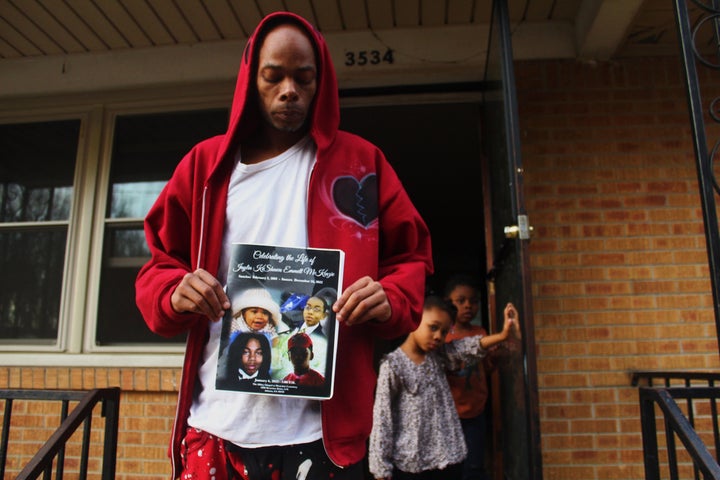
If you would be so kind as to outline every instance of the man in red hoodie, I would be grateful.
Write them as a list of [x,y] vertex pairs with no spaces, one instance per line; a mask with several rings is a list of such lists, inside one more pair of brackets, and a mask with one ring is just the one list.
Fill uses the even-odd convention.
[[[429,231],[382,152],[368,141],[339,129],[339,102],[336,76],[325,40],[307,21],[293,14],[279,11],[264,18],[249,39],[242,56],[227,132],[199,143],[182,160],[145,220],[145,231],[152,258],[141,270],[136,281],[136,301],[149,327],[158,334],[169,336],[189,332],[170,451],[174,478],[251,479],[308,478],[361,479],[367,439],[371,429],[374,385],[373,346],[377,338],[393,339],[416,329],[421,313],[426,275],[433,272]],[[328,400],[248,394],[214,388],[223,314],[232,306],[224,291],[232,243],[236,242],[344,250],[343,291],[332,307],[339,322],[334,395]]]

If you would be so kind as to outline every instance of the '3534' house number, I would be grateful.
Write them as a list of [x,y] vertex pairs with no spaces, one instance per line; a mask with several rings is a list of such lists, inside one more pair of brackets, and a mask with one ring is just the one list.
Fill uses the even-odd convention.
[[382,63],[390,64],[394,63],[393,50],[388,48],[384,52],[379,50],[371,50],[349,51],[345,51],[345,66],[351,67],[352,66],[378,65]]

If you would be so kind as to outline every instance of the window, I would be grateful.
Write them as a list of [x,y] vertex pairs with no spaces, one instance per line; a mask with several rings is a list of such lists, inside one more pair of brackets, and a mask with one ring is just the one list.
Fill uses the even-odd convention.
[[200,111],[117,116],[115,124],[107,202],[95,341],[96,346],[128,345],[169,343],[174,344],[184,342],[185,337],[166,339],[150,332],[136,307],[134,282],[139,269],[149,258],[142,221],[182,157],[199,141],[226,131],[228,115],[226,108]]
[[[108,351],[153,352],[184,343],[184,338],[164,338],[150,332],[136,307],[134,284],[139,269],[149,258],[143,227],[143,219],[182,157],[199,141],[226,131],[229,111],[225,108],[140,114],[110,114],[97,107],[92,113],[79,111],[74,119],[29,121],[0,124],[0,270],[0,343],[8,351],[84,353]],[[103,137],[109,146],[103,150]]]
[[73,181],[75,174],[80,128],[80,120],[64,120],[33,123],[0,125],[0,233],[0,270],[4,273],[0,278],[0,342],[7,344],[30,344],[57,345],[60,326],[62,290],[70,214],[74,192]]

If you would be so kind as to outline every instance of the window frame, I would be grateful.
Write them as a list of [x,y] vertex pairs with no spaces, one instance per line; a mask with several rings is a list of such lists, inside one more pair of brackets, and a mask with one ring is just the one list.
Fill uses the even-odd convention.
[[96,183],[95,204],[92,222],[93,230],[93,239],[90,256],[93,260],[89,265],[85,330],[82,348],[84,352],[95,353],[147,353],[150,348],[156,353],[184,353],[184,345],[166,345],[149,343],[140,345],[96,345],[95,341],[97,334],[97,315],[99,302],[104,240],[107,225],[132,226],[142,226],[143,218],[129,218],[115,219],[106,216],[115,127],[117,118],[126,115],[135,115],[197,111],[218,108],[228,108],[230,101],[226,98],[217,98],[213,100],[207,99],[195,102],[179,101],[144,102],[137,104],[107,104],[104,111],[101,148],[98,156],[101,160]]
[[[93,139],[88,127],[91,118],[95,112],[91,109],[74,108],[70,107],[64,108],[59,107],[48,109],[24,108],[18,111],[3,110],[0,119],[0,124],[18,124],[72,120],[77,120],[80,124],[73,180],[73,201],[68,219],[64,221],[40,222],[16,222],[0,224],[0,230],[15,228],[19,226],[30,228],[34,226],[63,225],[67,228],[59,309],[58,332],[55,340],[52,344],[35,343],[24,343],[20,344],[2,343],[3,352],[60,352],[71,351],[78,334],[77,325],[70,320],[84,313],[77,308],[82,306],[75,301],[80,285],[72,285],[72,279],[76,278],[82,283],[82,275],[78,276],[78,252],[88,247],[89,238],[83,235],[83,229],[79,227],[77,220],[82,217],[83,202],[81,200],[87,187],[85,172],[89,167],[88,163],[89,153]],[[4,361],[0,356],[0,363]]]
[[[0,363],[7,366],[32,366],[36,365],[79,366],[178,367],[182,365],[185,344],[157,344],[98,346],[94,343],[97,327],[97,311],[105,229],[108,223],[127,225],[142,225],[143,218],[113,219],[105,217],[108,192],[115,119],[122,115],[166,113],[231,107],[232,85],[213,84],[208,86],[179,87],[126,92],[94,93],[30,99],[12,98],[0,101],[0,124],[13,124],[66,120],[78,120],[80,125],[73,184],[74,196],[68,220],[60,222],[67,227],[67,242],[64,259],[57,338],[52,344],[1,344]],[[18,226],[14,224],[0,224],[0,229]]]

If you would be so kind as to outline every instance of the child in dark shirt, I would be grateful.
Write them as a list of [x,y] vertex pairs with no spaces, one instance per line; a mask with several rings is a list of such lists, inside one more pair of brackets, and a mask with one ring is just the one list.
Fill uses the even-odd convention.
[[[486,453],[487,414],[485,410],[489,393],[488,376],[496,370],[501,358],[508,356],[517,344],[510,339],[491,348],[484,357],[471,359],[461,365],[457,369],[447,372],[447,378],[460,420],[468,451],[468,455],[463,463],[463,473],[460,480],[490,480],[485,467]],[[451,277],[446,284],[444,294],[446,300],[451,301],[457,310],[456,320],[446,339],[447,343],[466,336],[487,335],[485,328],[473,322],[480,309],[480,291],[473,277],[463,274],[458,274]]]

